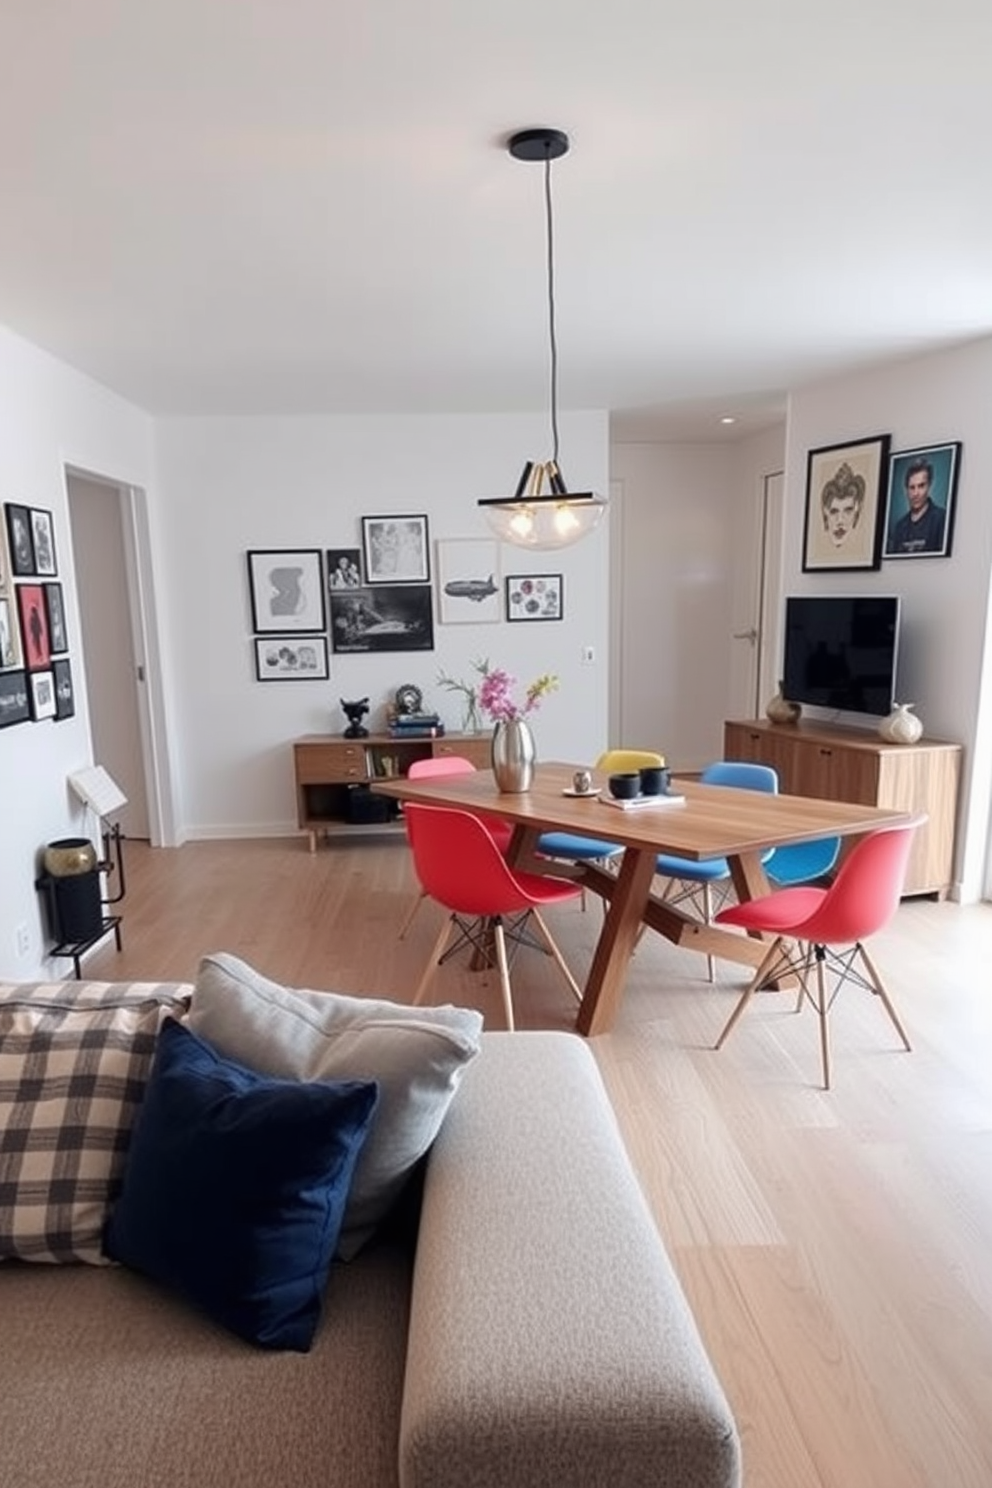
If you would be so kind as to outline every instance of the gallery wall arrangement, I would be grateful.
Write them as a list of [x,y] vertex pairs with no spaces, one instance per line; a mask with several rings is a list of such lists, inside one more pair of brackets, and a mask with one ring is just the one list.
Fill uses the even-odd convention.
[[75,715],[75,700],[62,586],[59,579],[52,512],[17,503],[5,503],[0,531],[0,728],[28,722],[47,720],[62,721]]

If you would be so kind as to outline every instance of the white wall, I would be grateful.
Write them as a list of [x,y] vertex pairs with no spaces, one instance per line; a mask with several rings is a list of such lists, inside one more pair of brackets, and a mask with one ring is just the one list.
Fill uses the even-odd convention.
[[[437,539],[487,536],[477,498],[512,491],[527,454],[540,458],[548,433],[540,416],[435,416],[164,420],[157,427],[163,604],[170,651],[170,724],[178,758],[180,836],[201,837],[282,833],[296,829],[291,740],[305,733],[343,731],[339,698],[371,697],[371,726],[383,723],[384,709],[399,683],[415,682],[452,729],[461,724],[460,698],[436,687],[437,670],[469,677],[473,657],[487,657],[526,682],[545,670],[559,674],[561,687],[532,719],[539,752],[544,758],[593,758],[607,743],[608,599],[609,526],[571,549],[542,554],[502,548],[502,573],[563,573],[563,622],[435,625],[435,651],[332,656],[329,682],[258,683],[254,676],[245,552],[252,548],[359,546],[361,515],[427,513],[435,568]],[[564,464],[575,487],[608,490],[608,441],[605,413],[563,414],[560,420]],[[593,646],[596,661],[582,663],[584,646]]]
[[[980,898],[990,807],[990,769],[992,765],[992,687],[981,688],[989,651],[992,562],[992,423],[989,412],[992,389],[992,337],[953,350],[854,373],[794,392],[789,399],[784,540],[785,593],[894,593],[901,597],[902,630],[898,661],[900,701],[913,701],[929,735],[965,745],[956,875],[962,899]],[[801,572],[807,450],[882,433],[891,433],[893,451],[955,440],[963,442],[952,553],[948,559],[883,562],[880,572],[808,573]]]
[[[52,510],[60,581],[63,589],[77,704],[75,718],[17,725],[0,731],[0,976],[24,980],[40,973],[44,949],[39,897],[34,887],[40,850],[53,838],[79,834],[84,823],[66,787],[67,774],[92,762],[64,479],[65,463],[108,472],[127,482],[147,486],[151,478],[151,422],[144,414],[0,326],[0,403],[4,432],[0,444],[0,500]],[[25,956],[17,954],[16,931],[22,925],[28,927],[29,949]],[[70,963],[53,963],[54,974],[64,974]]]

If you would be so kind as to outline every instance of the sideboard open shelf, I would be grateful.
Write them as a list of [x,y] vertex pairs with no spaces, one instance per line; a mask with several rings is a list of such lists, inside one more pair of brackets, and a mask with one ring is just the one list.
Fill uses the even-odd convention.
[[402,831],[397,802],[372,794],[368,788],[372,780],[405,775],[414,761],[431,757],[460,756],[467,758],[478,768],[489,766],[491,741],[488,734],[446,734],[438,737],[396,738],[386,732],[357,739],[331,735],[309,735],[293,742],[298,825],[308,834],[310,852],[315,852],[319,834],[326,837]]

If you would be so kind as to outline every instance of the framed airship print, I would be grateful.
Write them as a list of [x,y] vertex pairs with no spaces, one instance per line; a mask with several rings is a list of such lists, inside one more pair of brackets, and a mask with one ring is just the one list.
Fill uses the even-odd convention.
[[437,542],[437,574],[438,618],[440,623],[494,623],[500,620],[499,543],[489,539],[446,539]]

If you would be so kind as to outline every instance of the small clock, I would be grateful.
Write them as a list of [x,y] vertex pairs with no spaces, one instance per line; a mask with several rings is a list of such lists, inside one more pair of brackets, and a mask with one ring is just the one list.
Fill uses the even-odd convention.
[[423,696],[420,688],[413,684],[403,684],[396,689],[395,702],[397,712],[402,715],[417,714],[423,710]]

